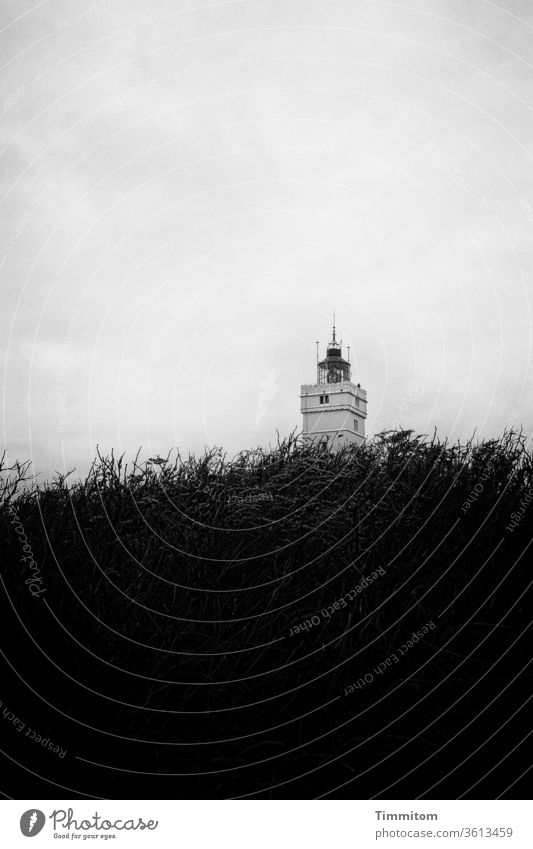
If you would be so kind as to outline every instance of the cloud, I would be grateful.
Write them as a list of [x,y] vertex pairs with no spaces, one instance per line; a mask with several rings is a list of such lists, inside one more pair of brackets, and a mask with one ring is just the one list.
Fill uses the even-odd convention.
[[[405,413],[414,429],[469,436],[475,426],[498,433],[511,409],[531,429],[530,279],[533,178],[527,144],[531,124],[525,67],[532,10],[522,4],[515,15],[488,5],[436,3],[420,10],[358,2],[233,3],[183,11],[166,0],[151,8],[138,1],[98,0],[83,7],[60,0],[53,9],[37,7],[2,34],[9,64],[3,82],[3,147],[0,262],[6,307],[2,317],[7,435],[23,454],[25,444],[40,465],[86,463],[97,438],[132,447],[149,443],[158,454],[177,441],[194,451],[214,440],[232,452],[300,426],[299,385],[314,380],[316,338],[327,343],[331,311],[335,306],[345,346],[350,344],[357,378],[368,391],[371,428],[381,430],[393,421],[412,380],[427,386],[424,398]],[[61,404],[69,408],[64,431],[58,432]],[[64,370],[64,344],[70,333],[69,370]],[[72,313],[79,315],[75,331],[69,330]]]

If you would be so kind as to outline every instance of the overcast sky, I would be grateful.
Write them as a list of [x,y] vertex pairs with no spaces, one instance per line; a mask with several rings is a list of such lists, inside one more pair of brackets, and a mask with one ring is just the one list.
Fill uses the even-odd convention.
[[532,433],[531,328],[531,272],[533,245],[533,4],[528,0],[502,2],[423,0],[244,0],[204,3],[193,0],[54,0],[37,3],[1,2],[1,215],[0,264],[3,307],[0,322],[4,434],[10,458],[33,458],[35,472],[88,466],[96,448],[164,454],[174,445],[188,453],[216,443],[232,454],[300,428],[299,385],[315,382],[315,339],[326,347],[334,308],[344,346],[351,345],[354,378],[369,392],[368,434],[398,425],[453,438],[495,434],[517,422]]

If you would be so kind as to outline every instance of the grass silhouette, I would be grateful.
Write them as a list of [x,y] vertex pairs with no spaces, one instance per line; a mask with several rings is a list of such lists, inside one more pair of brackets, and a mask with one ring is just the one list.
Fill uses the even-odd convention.
[[[229,461],[219,448],[185,458],[176,453],[142,462],[99,453],[85,481],[66,474],[40,485],[31,478],[28,463],[1,468],[2,611],[10,636],[3,650],[4,703],[15,717],[68,750],[62,760],[4,721],[5,754],[14,788],[24,785],[23,798],[56,798],[62,786],[73,797],[150,798],[278,797],[433,798],[520,796],[526,757],[520,742],[525,731],[530,593],[528,550],[532,535],[533,461],[521,432],[507,431],[498,439],[454,444],[404,431],[383,432],[360,448],[346,447],[334,454],[290,436],[272,448],[246,451]],[[412,635],[431,622],[433,627],[416,640]]]

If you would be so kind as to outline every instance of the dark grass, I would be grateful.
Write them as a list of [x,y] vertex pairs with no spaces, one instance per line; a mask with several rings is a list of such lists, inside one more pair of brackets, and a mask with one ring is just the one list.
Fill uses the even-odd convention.
[[[230,462],[216,449],[199,458],[175,456],[145,464],[99,454],[86,481],[60,475],[45,485],[30,481],[25,464],[4,471],[1,511],[2,614],[6,630],[0,700],[27,725],[20,733],[6,716],[2,723],[6,793],[17,798],[69,798],[86,795],[109,798],[317,797],[470,798],[522,797],[530,758],[526,740],[529,715],[531,639],[530,545],[532,534],[533,462],[521,433],[506,432],[500,439],[460,445],[403,432],[384,433],[362,447],[332,454],[289,438],[270,450],[246,451]],[[319,614],[378,568],[384,573],[328,618]],[[34,598],[27,583],[32,568],[22,560],[21,526],[29,545],[44,591]],[[385,663],[414,632],[431,621],[435,626],[395,662]],[[63,759],[26,736],[28,726],[68,751]],[[294,626],[318,614],[320,621],[309,630],[289,635]],[[346,696],[345,687],[366,677],[366,682]]]

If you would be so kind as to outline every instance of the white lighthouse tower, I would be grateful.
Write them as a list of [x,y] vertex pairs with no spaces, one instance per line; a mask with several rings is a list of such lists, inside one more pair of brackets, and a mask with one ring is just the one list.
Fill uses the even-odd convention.
[[325,359],[317,363],[317,383],[301,385],[301,411],[303,415],[303,439],[307,441],[324,441],[334,450],[345,444],[363,445],[365,439],[365,420],[367,416],[367,392],[358,384],[351,382],[351,363],[343,358],[341,345],[336,340],[335,318],[334,316],[332,339],[328,346]]

